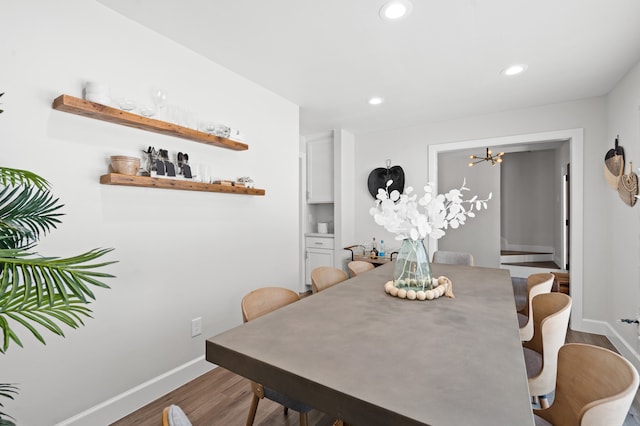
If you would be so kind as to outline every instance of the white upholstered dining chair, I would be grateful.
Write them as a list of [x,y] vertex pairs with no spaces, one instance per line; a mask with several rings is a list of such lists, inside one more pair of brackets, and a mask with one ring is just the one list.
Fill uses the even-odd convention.
[[546,409],[534,409],[537,426],[549,425],[566,426],[622,426],[638,389],[639,381],[638,372],[630,362],[618,354],[603,348],[587,344],[569,343],[561,347],[558,354],[556,389],[553,403]]
[[557,369],[557,361],[558,351],[565,341],[572,301],[568,295],[556,292],[539,295],[533,298],[532,306],[534,326],[534,330],[532,339],[523,343],[523,348],[528,380],[529,392],[531,396],[540,398],[540,405],[543,409],[548,407],[547,395],[555,390]]
[[[252,291],[243,297],[241,304],[243,319],[244,323],[250,321],[267,314],[280,308],[300,300],[300,296],[295,292],[287,288],[275,287],[264,287]],[[255,417],[260,399],[266,398],[283,405],[286,414],[289,408],[293,410],[298,411],[300,416],[299,421],[300,426],[308,426],[308,418],[307,414],[311,408],[296,400],[272,389],[265,387],[261,384],[251,381],[251,388],[253,393],[252,400],[246,423],[247,426],[252,426]]]
[[432,263],[453,264],[473,266],[474,264],[474,257],[469,253],[461,252],[445,251],[439,250],[434,252]]
[[321,266],[311,270],[312,292],[316,293],[324,290],[348,279],[347,274],[343,270],[327,266]]
[[550,293],[554,279],[554,275],[550,273],[537,273],[528,276],[526,285],[527,299],[527,303],[522,309],[518,311],[518,319],[520,330],[521,341],[529,341],[533,336],[533,316],[531,315],[532,309],[532,301],[535,296],[545,293]]
[[356,260],[354,261],[350,261],[347,266],[351,277],[353,277],[370,270],[374,269],[376,267],[371,263],[366,261]]
[[162,418],[162,426],[192,426],[191,422],[183,411],[179,406],[173,404],[168,406],[163,409]]

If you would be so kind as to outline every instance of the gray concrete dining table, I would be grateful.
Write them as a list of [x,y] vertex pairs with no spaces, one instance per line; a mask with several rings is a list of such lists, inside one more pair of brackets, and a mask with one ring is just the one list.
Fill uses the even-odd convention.
[[392,278],[394,262],[374,269],[252,321],[210,338],[206,342],[206,359],[235,373],[275,389],[323,412],[356,426],[397,425],[534,425],[511,281],[508,270],[453,265],[431,264],[434,277],[445,276],[452,280],[455,298],[442,297],[424,301],[401,299],[385,294],[384,284]]

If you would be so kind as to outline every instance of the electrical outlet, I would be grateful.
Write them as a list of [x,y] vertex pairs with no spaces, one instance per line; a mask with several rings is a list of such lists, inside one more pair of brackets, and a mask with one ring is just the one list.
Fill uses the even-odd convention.
[[191,336],[194,337],[200,335],[202,332],[202,319],[203,318],[200,317],[192,319],[191,324]]

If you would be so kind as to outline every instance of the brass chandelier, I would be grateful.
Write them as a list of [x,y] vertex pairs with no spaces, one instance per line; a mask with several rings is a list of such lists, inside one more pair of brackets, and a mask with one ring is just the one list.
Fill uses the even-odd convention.
[[495,155],[494,156],[489,148],[486,148],[486,155],[484,158],[475,155],[471,155],[469,159],[474,160],[468,164],[470,168],[471,167],[478,163],[485,161],[490,162],[492,166],[497,165],[495,164],[500,163],[504,160],[502,158],[505,152],[501,152]]

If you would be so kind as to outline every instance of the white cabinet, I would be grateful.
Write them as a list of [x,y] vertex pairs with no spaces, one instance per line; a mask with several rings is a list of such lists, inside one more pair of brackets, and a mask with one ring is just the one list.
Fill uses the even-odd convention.
[[326,235],[328,236],[307,236],[305,240],[306,249],[306,260],[305,264],[306,276],[305,282],[307,285],[311,285],[311,271],[316,268],[322,266],[327,266],[334,267],[334,240],[333,236]]
[[316,203],[334,203],[334,145],[333,136],[328,136],[330,137],[314,140],[307,141],[307,202],[311,204]]

